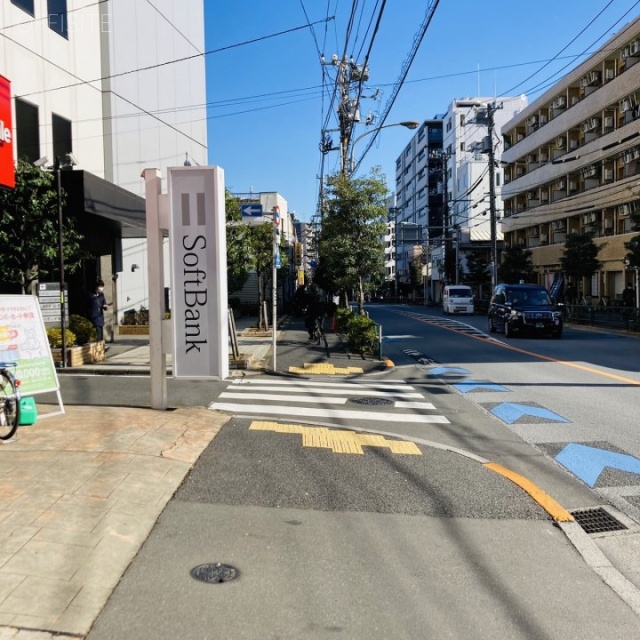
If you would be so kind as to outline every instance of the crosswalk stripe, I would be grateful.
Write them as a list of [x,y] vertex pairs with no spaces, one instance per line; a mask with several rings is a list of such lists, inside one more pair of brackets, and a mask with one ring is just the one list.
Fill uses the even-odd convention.
[[[450,424],[446,416],[438,415],[427,415],[405,414],[385,412],[358,411],[337,409],[331,409],[308,407],[295,407],[295,415],[322,418],[337,418],[383,422],[428,423]],[[286,416],[292,414],[292,407],[285,405],[244,404],[236,403],[214,402],[209,405],[209,409],[229,412],[237,414],[247,413]]]
[[[378,396],[401,399],[418,398],[423,398],[423,395],[417,392],[411,393],[404,393],[392,390],[390,391],[380,391],[376,389],[367,389],[341,388],[325,387],[325,385],[319,385],[314,387],[300,387],[292,386],[285,388],[287,393],[308,393],[312,392],[323,393],[327,392],[348,395],[371,396]],[[279,386],[256,386],[251,386],[250,391],[275,391],[283,393],[285,389]]]
[[393,405],[397,408],[410,409],[419,409],[434,410],[435,406],[429,402],[424,402],[402,401],[395,401]]
[[381,389],[379,390],[392,389],[402,390],[409,389],[414,390],[410,385],[402,384],[381,382],[375,383],[357,383],[321,381],[283,380],[275,379],[266,381],[263,379],[243,379],[241,380],[232,380],[231,385],[275,385],[292,387],[317,386],[343,388],[348,387],[370,389]]
[[[233,399],[259,400],[276,401],[282,401],[282,394],[250,393],[246,393],[222,392],[219,396],[220,398]],[[349,399],[345,397],[317,396],[292,396],[286,398],[290,402],[299,402],[329,404],[345,404]]]

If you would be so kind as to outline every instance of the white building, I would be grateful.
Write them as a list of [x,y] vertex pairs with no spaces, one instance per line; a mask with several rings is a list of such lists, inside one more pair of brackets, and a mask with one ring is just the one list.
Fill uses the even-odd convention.
[[15,159],[25,157],[32,161],[47,157],[49,164],[71,152],[78,163],[71,171],[63,171],[63,186],[68,195],[66,214],[76,215],[85,237],[86,249],[96,257],[85,262],[82,273],[69,278],[69,299],[72,307],[79,305],[84,292],[97,276],[113,285],[107,296],[115,302],[111,325],[128,309],[147,305],[146,285],[146,253],[144,245],[144,213],[142,169],[159,168],[165,176],[167,167],[180,166],[188,159],[194,164],[207,163],[206,98],[203,0],[157,0],[153,3],[114,0],[98,3],[93,0],[5,0],[0,3],[0,27],[4,33],[0,43],[0,74],[12,82]]
[[[396,189],[398,224],[407,223],[417,224],[424,229],[424,239],[428,249],[428,263],[425,269],[433,299],[439,299],[438,289],[444,280],[444,250],[455,252],[458,259],[457,277],[460,278],[464,265],[463,250],[473,248],[490,248],[489,183],[486,105],[495,101],[489,97],[472,97],[452,101],[445,113],[423,123],[396,161]],[[495,169],[496,196],[498,219],[502,216],[500,201],[502,173],[499,162],[502,150],[498,133],[502,125],[527,106],[526,96],[502,98],[495,112],[493,144],[498,165]],[[400,281],[408,269],[407,264],[422,250],[419,246],[406,251],[400,245],[398,253]]]

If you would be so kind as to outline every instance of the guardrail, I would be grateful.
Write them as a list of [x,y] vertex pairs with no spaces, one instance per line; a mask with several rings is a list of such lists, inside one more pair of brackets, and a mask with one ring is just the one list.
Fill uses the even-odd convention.
[[563,310],[563,316],[567,324],[588,325],[598,328],[621,330],[636,332],[640,332],[640,309],[619,306],[599,305],[572,305],[568,304],[566,305],[559,305]]

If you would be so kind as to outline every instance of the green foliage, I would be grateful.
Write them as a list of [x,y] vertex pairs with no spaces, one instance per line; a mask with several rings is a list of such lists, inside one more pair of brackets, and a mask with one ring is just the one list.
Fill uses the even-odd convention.
[[[23,292],[29,292],[32,282],[47,274],[52,266],[57,267],[59,252],[57,191],[53,174],[36,167],[23,158],[18,163],[16,170],[16,186],[14,190],[0,190],[0,280],[21,285]],[[65,271],[71,274],[79,267],[82,255],[81,246],[82,236],[75,230],[73,216],[66,215],[63,224],[63,239]]]
[[519,246],[512,246],[505,249],[502,255],[502,262],[499,266],[499,277],[502,282],[509,283],[518,283],[521,279],[525,282],[533,282],[535,277],[535,269],[531,259],[532,252]]
[[245,283],[252,265],[252,261],[248,243],[249,227],[242,224],[241,206],[239,200],[226,190],[225,195],[225,205],[227,226],[226,230],[227,250],[227,271],[228,293],[241,290]]
[[76,344],[82,345],[96,341],[96,330],[92,323],[87,319],[78,315],[71,315],[69,318],[69,329],[75,336]]
[[122,325],[149,325],[149,311],[142,305],[139,310],[131,309],[124,312],[123,316]]
[[[625,258],[626,267],[633,269],[640,269],[640,235],[634,235],[630,241],[625,243],[624,246],[627,251]],[[633,211],[630,215],[633,231],[640,231],[640,211]]]
[[489,263],[487,259],[487,252],[479,249],[474,249],[465,253],[466,261],[466,273],[464,273],[464,282],[471,284],[480,284],[489,283],[491,276],[489,269]]
[[355,314],[349,309],[339,308],[336,313],[336,323],[338,332],[346,335],[350,351],[357,353],[376,353],[378,346],[378,337],[375,323],[369,318],[363,315]]
[[384,177],[375,168],[368,177],[362,178],[350,178],[342,173],[329,177],[319,242],[320,269],[316,271],[314,282],[318,282],[326,290],[357,290],[359,308],[361,311],[364,303],[364,281],[378,281],[384,272],[384,245],[382,239],[385,233],[387,216],[386,199],[388,192]]
[[600,268],[601,264],[596,258],[602,246],[597,246],[593,241],[594,233],[570,233],[566,236],[564,252],[560,259],[560,263],[563,271],[573,280],[590,277]]
[[[51,348],[62,348],[62,333],[60,328],[46,328],[47,336],[49,344]],[[66,346],[68,347],[76,345],[77,343],[76,337],[74,333],[68,329],[65,329]]]

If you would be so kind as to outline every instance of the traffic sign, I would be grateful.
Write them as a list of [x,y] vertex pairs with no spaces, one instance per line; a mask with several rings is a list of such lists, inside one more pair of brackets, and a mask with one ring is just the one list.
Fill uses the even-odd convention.
[[280,209],[277,205],[273,207],[273,212],[274,216],[273,220],[276,227],[279,227],[281,222]]
[[262,204],[242,204],[241,207],[241,212],[243,217],[261,217],[263,214]]
[[281,267],[281,258],[279,250],[275,255],[275,268],[278,269]]

